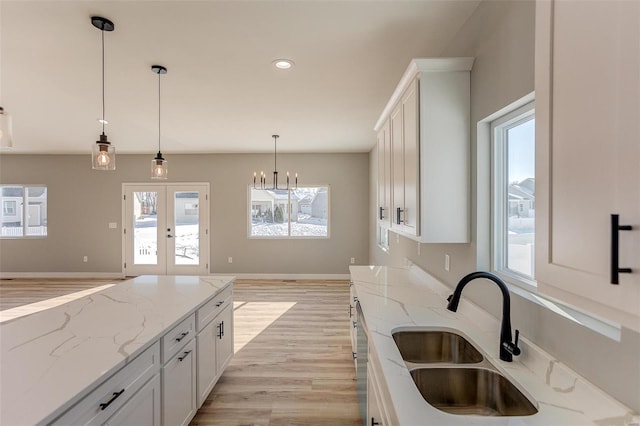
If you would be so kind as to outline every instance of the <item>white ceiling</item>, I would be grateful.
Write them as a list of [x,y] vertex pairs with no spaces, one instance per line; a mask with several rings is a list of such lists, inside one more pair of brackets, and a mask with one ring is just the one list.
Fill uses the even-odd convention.
[[[243,152],[270,152],[273,148],[272,133],[279,133],[278,152],[367,152],[375,144],[374,125],[411,58],[438,56],[473,12],[481,0],[363,1],[18,1],[2,0],[0,4],[0,104],[13,118],[14,153],[86,153],[99,136],[101,109],[101,66],[100,31],[89,22],[93,14],[113,20],[116,31],[105,33],[106,59],[106,134],[120,153],[154,153],[157,149],[157,76],[149,69],[154,63],[166,66],[169,72],[162,77],[162,153]],[[296,67],[287,71],[276,70],[271,62],[279,57],[294,60]]]

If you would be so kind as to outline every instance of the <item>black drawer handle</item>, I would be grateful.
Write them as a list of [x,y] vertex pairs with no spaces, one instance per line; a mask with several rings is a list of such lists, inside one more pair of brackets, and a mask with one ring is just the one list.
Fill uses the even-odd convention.
[[176,341],[179,342],[185,338],[183,337],[186,337],[189,333],[189,331],[187,331],[182,333],[181,332],[180,336],[175,338]]
[[126,390],[124,389],[122,389],[122,390],[118,392],[114,392],[111,398],[108,402],[99,404],[101,410],[104,410],[114,401]]
[[223,327],[222,322],[217,325],[218,329],[218,338],[221,339],[222,339],[223,333]]
[[192,351],[190,350],[185,352],[184,352],[182,356],[178,357],[178,359],[181,363]]
[[224,302],[223,301],[216,303],[215,307],[216,306],[217,307],[221,306]]

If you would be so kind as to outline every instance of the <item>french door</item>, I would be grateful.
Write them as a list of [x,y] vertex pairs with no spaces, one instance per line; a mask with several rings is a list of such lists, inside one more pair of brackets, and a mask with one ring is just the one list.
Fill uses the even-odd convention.
[[124,271],[127,276],[147,274],[160,275],[207,275],[209,271],[209,234],[208,184],[123,184],[123,200],[124,228],[123,241],[125,257]]

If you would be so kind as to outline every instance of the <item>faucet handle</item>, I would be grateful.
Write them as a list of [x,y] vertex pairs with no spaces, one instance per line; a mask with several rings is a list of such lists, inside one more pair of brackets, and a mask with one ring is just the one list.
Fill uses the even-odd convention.
[[453,297],[453,294],[451,294],[447,297],[447,301],[448,301],[450,302]]
[[515,339],[513,343],[512,342],[508,342],[506,341],[502,343],[502,345],[507,352],[515,356],[517,356],[521,354],[521,350],[518,346],[519,334],[519,330],[515,329]]

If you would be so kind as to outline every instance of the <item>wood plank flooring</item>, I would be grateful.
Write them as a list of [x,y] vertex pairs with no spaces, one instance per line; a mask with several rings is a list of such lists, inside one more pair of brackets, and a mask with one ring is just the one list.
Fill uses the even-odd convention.
[[259,280],[237,280],[234,289],[234,323],[236,353],[231,363],[191,423],[197,425],[361,425],[355,386],[355,370],[352,358],[348,324],[348,306],[349,290],[347,281],[303,281],[291,282]]
[[[361,425],[355,386],[355,371],[351,353],[348,316],[349,289],[346,281],[315,281],[236,280],[234,292],[234,320],[235,356],[190,425],[333,425]],[[34,306],[48,302],[44,299],[67,294],[100,286],[118,280],[0,280],[0,310],[12,311],[17,306],[37,302]]]

